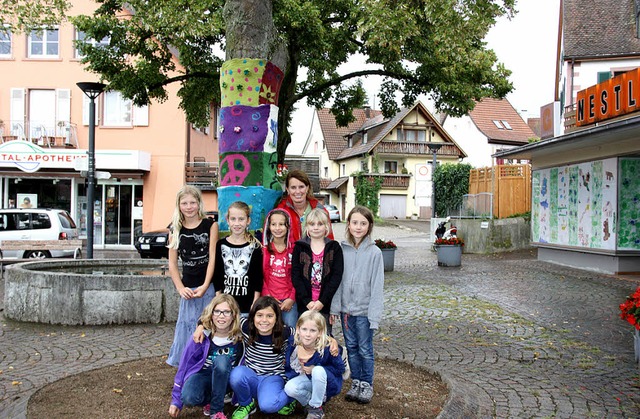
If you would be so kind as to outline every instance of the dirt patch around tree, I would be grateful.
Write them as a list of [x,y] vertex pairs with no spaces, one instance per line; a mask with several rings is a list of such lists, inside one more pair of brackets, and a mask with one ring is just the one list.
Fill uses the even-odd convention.
[[[100,417],[109,418],[148,418],[169,417],[168,413],[175,370],[164,362],[166,357],[154,357],[98,369],[59,380],[40,389],[29,400],[27,412],[27,418],[59,418],[63,417],[86,418]],[[377,359],[375,366],[374,398],[368,406],[345,401],[344,394],[350,386],[350,379],[345,382],[342,395],[333,398],[325,406],[326,418],[366,419],[417,418],[435,418],[441,411],[449,395],[449,390],[438,376],[411,365],[391,360]],[[179,418],[204,418],[201,408],[190,408],[184,407]],[[276,418],[278,414],[268,415],[257,412],[250,419]],[[296,413],[288,417],[298,419],[306,417],[300,406]],[[227,405],[225,411],[229,419],[235,407]]]

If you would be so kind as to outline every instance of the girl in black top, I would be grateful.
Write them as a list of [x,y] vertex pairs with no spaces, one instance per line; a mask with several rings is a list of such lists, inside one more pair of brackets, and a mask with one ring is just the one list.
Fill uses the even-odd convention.
[[[169,270],[173,282],[181,298],[179,312],[174,335],[174,341],[166,362],[170,365],[177,367],[179,363],[183,350],[195,330],[197,321],[204,309],[214,296],[214,288],[210,286],[214,271],[215,249],[218,236],[218,224],[205,215],[201,192],[195,187],[186,185],[178,192],[169,241]],[[178,267],[178,257],[182,262],[182,276]]]

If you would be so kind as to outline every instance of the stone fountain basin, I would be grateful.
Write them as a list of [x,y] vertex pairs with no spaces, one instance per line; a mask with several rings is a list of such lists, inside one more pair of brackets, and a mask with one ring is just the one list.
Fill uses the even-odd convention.
[[176,322],[180,300],[168,271],[168,262],[155,260],[125,259],[70,260],[66,259],[19,263],[8,268],[5,273],[4,315],[8,318],[19,321],[69,325],[91,325]]

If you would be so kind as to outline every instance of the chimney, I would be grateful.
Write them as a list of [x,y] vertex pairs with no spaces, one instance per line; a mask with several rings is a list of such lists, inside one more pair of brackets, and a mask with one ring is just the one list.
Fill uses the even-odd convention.
[[369,105],[365,105],[363,109],[364,109],[365,117],[368,119],[370,119],[371,115],[371,107]]

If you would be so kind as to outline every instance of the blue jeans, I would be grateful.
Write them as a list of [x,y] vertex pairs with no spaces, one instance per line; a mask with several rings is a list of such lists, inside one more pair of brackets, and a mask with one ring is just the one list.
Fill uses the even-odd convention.
[[297,400],[301,405],[306,406],[308,405],[315,408],[321,407],[326,399],[327,378],[327,374],[324,368],[320,366],[315,366],[311,371],[311,378],[304,374],[295,377],[288,381],[285,386],[285,391],[287,395]]
[[295,328],[299,316],[298,313],[297,307],[297,303],[294,303],[290,310],[288,311],[282,311],[282,317],[284,324],[290,327]]
[[342,329],[348,354],[348,358],[351,371],[351,378],[373,384],[374,368],[373,335],[373,331],[366,316],[352,316],[341,314]]
[[224,399],[228,386],[230,374],[232,370],[232,364],[230,356],[216,356],[211,367],[203,369],[189,377],[184,384],[181,395],[183,404],[189,406],[203,406],[210,403],[210,411],[212,414],[223,411],[224,405]]
[[259,408],[263,413],[275,413],[292,401],[284,391],[285,381],[281,376],[259,376],[252,370],[245,366],[238,366],[232,370],[230,377],[230,384],[240,406],[246,406],[250,404],[253,399],[257,400]]

